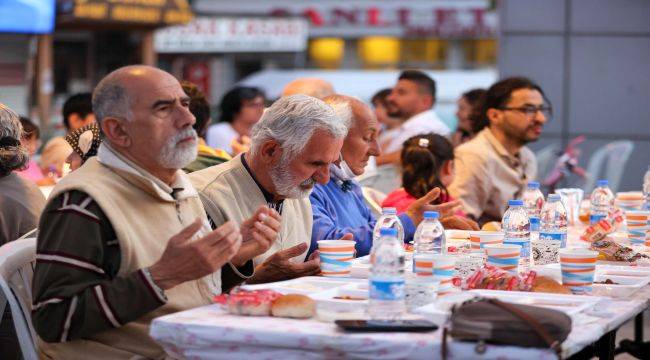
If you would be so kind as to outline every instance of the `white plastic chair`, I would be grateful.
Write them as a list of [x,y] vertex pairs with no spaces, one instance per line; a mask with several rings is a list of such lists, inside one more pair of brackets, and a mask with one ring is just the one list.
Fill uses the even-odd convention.
[[31,287],[35,261],[36,243],[36,238],[30,238],[12,241],[0,247],[0,317],[4,314],[5,305],[9,304],[16,332],[24,360],[37,360],[36,334],[31,321],[32,297]]
[[597,180],[602,178],[609,180],[609,188],[615,193],[617,192],[624,170],[626,164],[634,148],[633,142],[628,140],[622,140],[609,143],[595,151],[590,158],[587,168],[587,177],[583,189],[586,195],[591,193]]
[[558,144],[551,144],[541,149],[536,153],[537,167],[537,179],[543,180],[547,177],[555,164],[558,156],[559,148]]

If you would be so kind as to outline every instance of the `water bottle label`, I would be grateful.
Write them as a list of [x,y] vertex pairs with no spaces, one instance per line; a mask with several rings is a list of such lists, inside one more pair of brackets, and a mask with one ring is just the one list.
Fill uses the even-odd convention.
[[503,242],[504,244],[508,244],[519,245],[522,247],[521,250],[521,257],[524,258],[528,258],[530,255],[530,240],[526,238],[525,239],[519,238],[505,238]]
[[600,214],[591,214],[590,217],[590,224],[592,224],[592,225],[605,218],[607,216]]
[[566,242],[567,236],[566,232],[540,232],[539,235],[539,240],[549,240],[558,241],[561,243],[561,247],[565,247],[566,246]]
[[377,300],[390,301],[403,300],[405,297],[405,283],[404,279],[371,279],[370,284],[369,295],[371,299]]

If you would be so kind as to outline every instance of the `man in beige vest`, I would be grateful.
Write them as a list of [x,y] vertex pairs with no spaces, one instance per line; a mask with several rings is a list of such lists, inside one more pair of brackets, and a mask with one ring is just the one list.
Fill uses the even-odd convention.
[[[276,237],[279,226],[277,215],[265,209],[254,213],[255,218],[244,220],[240,226],[228,221],[212,232],[197,192],[181,169],[195,159],[198,138],[192,127],[195,120],[189,109],[189,99],[175,78],[162,70],[145,66],[130,66],[113,71],[97,85],[93,95],[93,107],[105,138],[96,156],[58,183],[41,218],[33,286],[33,320],[37,333],[43,341],[39,345],[42,358],[69,359],[105,359],[166,358],[165,351],[148,335],[150,323],[155,317],[208,304],[214,294],[242,280],[237,274],[253,264],[245,255],[265,252]],[[239,251],[243,235],[249,244],[245,254]]]
[[309,195],[315,183],[326,184],[329,180],[329,165],[339,159],[342,144],[348,129],[348,123],[336,115],[331,108],[321,100],[305,95],[293,95],[281,98],[268,108],[260,120],[252,129],[251,149],[228,162],[190,174],[190,179],[198,191],[208,215],[215,224],[219,225],[229,221],[239,222],[249,217],[262,204],[274,209],[282,215],[281,229],[276,240],[268,251],[254,258],[255,274],[247,282],[266,282],[317,274],[319,270],[319,260],[317,254],[305,260],[310,241],[313,221]]

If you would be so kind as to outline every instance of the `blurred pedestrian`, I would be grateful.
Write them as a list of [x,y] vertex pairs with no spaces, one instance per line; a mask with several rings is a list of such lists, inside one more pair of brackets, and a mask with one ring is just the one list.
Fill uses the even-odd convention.
[[47,185],[54,185],[54,179],[46,177],[37,161],[35,159],[36,154],[41,145],[40,136],[40,130],[37,125],[32,122],[29,118],[20,116],[20,121],[23,128],[23,134],[21,140],[21,145],[27,149],[30,158],[26,169],[21,171],[16,171],[20,176],[33,182],[40,186]]
[[235,87],[226,93],[223,97],[219,106],[220,114],[219,123],[213,125],[208,128],[206,141],[210,147],[226,150],[230,155],[236,155],[247,150],[250,142],[250,136],[252,127],[258,122],[264,112],[265,102],[265,94],[259,88],[253,87]]
[[298,78],[286,85],[281,96],[288,96],[298,94],[302,94],[314,97],[321,100],[330,95],[334,94],[334,88],[332,84],[325,80],[317,78]]
[[[63,106],[63,124],[66,130],[66,134],[74,131],[88,124],[95,122],[95,118],[92,107],[92,97],[90,93],[80,93],[72,96],[67,99]],[[59,176],[63,176],[63,166],[68,156],[72,151],[72,149],[62,136],[58,136],[51,139],[47,142],[42,151],[41,158],[41,167],[44,173]]]
[[388,97],[388,115],[404,119],[399,131],[386,148],[386,154],[377,157],[377,165],[390,164],[398,164],[403,143],[413,136],[428,133],[435,133],[445,136],[449,135],[450,131],[446,124],[439,118],[433,109],[436,101],[436,82],[425,73],[417,70],[406,70],[401,73],[395,86]]
[[195,117],[196,121],[193,127],[196,131],[198,136],[198,151],[197,158],[183,169],[188,173],[223,163],[231,159],[231,157],[225,150],[213,148],[207,145],[205,139],[208,128],[212,120],[210,114],[210,105],[205,96],[198,88],[195,84],[184,80],[181,84],[185,93],[190,97],[190,111]]
[[459,145],[472,139],[480,129],[474,121],[476,117],[475,113],[477,112],[485,92],[484,89],[477,88],[463,93],[457,102],[458,107],[456,114],[458,121],[457,130],[452,135],[452,143],[454,147]]
[[388,99],[387,99],[391,92],[392,88],[387,88],[381,90],[374,94],[371,100],[374,110],[375,115],[380,125],[380,133],[379,131],[378,141],[380,148],[384,151],[393,138],[399,133],[402,120],[399,118],[388,115]]

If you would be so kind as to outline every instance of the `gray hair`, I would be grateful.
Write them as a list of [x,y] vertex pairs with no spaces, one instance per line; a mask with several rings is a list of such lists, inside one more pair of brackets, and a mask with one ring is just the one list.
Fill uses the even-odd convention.
[[101,121],[108,117],[112,117],[121,118],[129,120],[131,116],[130,101],[129,95],[126,89],[120,82],[119,74],[114,71],[102,79],[93,91],[92,100],[92,106],[97,122],[101,124]]
[[251,132],[251,154],[256,155],[260,150],[262,145],[269,140],[275,140],[279,142],[283,150],[283,159],[292,159],[303,150],[313,134],[317,130],[325,130],[334,137],[338,139],[344,138],[347,134],[349,126],[349,120],[340,118],[331,107],[322,101],[313,97],[301,94],[282,97],[266,110],[260,120],[254,126]]
[[[15,170],[21,170],[25,168],[29,161],[29,154],[26,148],[19,144],[16,146],[9,145],[0,147],[0,177],[5,176]],[[10,138],[16,141],[20,141],[23,133],[23,128],[18,115],[11,109],[0,102],[0,139],[5,138]]]

